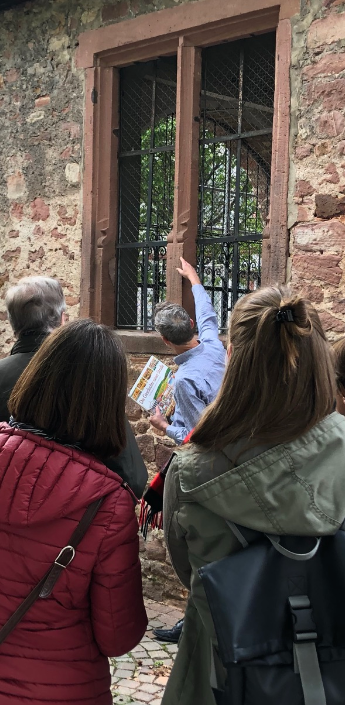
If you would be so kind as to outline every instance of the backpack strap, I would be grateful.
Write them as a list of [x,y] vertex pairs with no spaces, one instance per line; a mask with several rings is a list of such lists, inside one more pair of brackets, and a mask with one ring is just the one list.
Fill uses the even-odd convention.
[[54,562],[42,579],[33,589],[0,630],[0,643],[1,645],[25,615],[38,598],[45,598],[49,597],[53,589],[63,570],[71,563],[75,556],[75,552],[77,547],[81,541],[99,509],[105,497],[103,497],[90,504],[84,513],[78,525],[72,535],[69,542],[59,553]]
[[301,683],[303,691],[305,705],[327,705],[326,698],[315,643],[317,639],[316,625],[313,619],[311,604],[307,595],[299,595],[289,597],[289,602],[292,619],[294,642],[293,648],[294,658],[294,667],[295,673],[300,674]]
[[297,553],[290,551],[284,547],[280,545],[280,536],[274,535],[265,534],[275,549],[284,556],[291,559],[298,561],[304,561],[312,559],[316,554],[318,550],[320,545],[321,539],[320,537],[314,537],[316,542],[314,548],[310,551],[306,553]]
[[320,546],[321,538],[315,536],[315,546],[309,552],[300,554],[291,551],[280,545],[281,536],[270,534],[264,534],[258,531],[245,528],[230,521],[226,521],[227,524],[241,544],[243,548],[247,548],[251,543],[262,535],[266,536],[276,550],[284,556],[291,559],[299,561],[304,561],[309,560],[315,556]]

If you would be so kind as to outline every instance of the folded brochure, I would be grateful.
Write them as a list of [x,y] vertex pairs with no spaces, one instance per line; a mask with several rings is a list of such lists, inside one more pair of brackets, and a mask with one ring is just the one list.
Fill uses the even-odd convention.
[[171,369],[157,358],[153,356],[151,356],[144,368],[139,377],[130,391],[128,395],[146,411],[154,411],[157,405],[163,415],[169,418],[173,413],[174,409],[173,380],[174,374]]

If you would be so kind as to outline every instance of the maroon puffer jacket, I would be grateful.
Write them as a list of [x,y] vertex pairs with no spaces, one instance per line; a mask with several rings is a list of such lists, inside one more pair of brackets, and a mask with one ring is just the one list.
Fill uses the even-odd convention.
[[1,627],[48,569],[62,547],[66,544],[88,505],[98,498],[107,495],[97,515],[77,550],[75,559],[60,577],[50,598],[38,600],[0,648],[0,705],[111,705],[110,676],[107,656],[118,656],[132,649],[140,640],[145,630],[147,622],[142,595],[137,533],[138,529],[132,495],[121,485],[122,479],[89,455],[0,423],[0,623]]

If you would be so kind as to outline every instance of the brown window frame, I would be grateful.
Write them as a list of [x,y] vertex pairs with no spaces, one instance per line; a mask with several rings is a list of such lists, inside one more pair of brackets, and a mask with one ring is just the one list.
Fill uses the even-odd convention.
[[[190,288],[175,271],[181,255],[195,264],[196,256],[198,192],[199,124],[194,118],[199,114],[201,75],[201,49],[207,46],[276,30],[276,54],[270,208],[263,239],[262,282],[285,281],[288,249],[287,208],[289,161],[291,28],[290,18],[299,11],[299,0],[220,0],[200,0],[80,34],[76,61],[79,68],[85,69],[84,166],[81,284],[81,315],[114,326],[116,280],[115,250],[118,233],[118,198],[119,100],[119,69],[134,62],[151,60],[164,55],[177,54],[177,78],[174,211],[172,230],[168,237],[167,256],[167,299],[181,304],[191,312],[193,304]],[[160,338],[153,333],[121,331],[130,352],[159,352],[163,350]]]

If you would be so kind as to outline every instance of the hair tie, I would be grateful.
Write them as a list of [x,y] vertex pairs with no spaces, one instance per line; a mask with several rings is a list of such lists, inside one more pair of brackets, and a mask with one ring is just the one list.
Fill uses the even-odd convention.
[[293,322],[294,320],[292,309],[288,309],[282,310],[279,309],[276,315],[276,321],[281,323],[284,322]]

